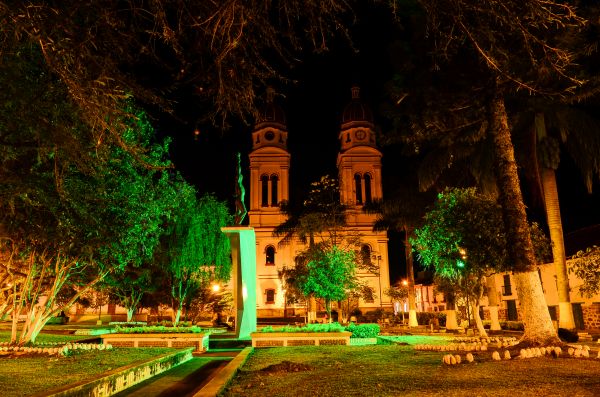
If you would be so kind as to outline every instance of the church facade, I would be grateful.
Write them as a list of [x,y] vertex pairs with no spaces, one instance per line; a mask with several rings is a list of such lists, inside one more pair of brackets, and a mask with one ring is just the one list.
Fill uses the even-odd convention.
[[[280,244],[281,238],[273,235],[274,229],[286,220],[286,215],[281,212],[279,204],[290,199],[289,195],[291,156],[287,147],[288,134],[285,115],[282,109],[274,102],[273,91],[268,91],[266,105],[259,117],[252,133],[252,149],[250,153],[249,226],[254,228],[256,237],[257,289],[257,317],[283,316],[285,311],[289,315],[303,315],[306,310],[305,304],[286,304],[285,293],[278,272],[284,267],[293,267],[295,255],[307,247],[297,240],[285,245]],[[338,135],[340,147],[337,157],[338,178],[342,203],[347,206],[347,224],[344,233],[360,234],[360,252],[362,257],[370,258],[372,264],[379,269],[378,274],[365,272],[358,276],[374,290],[373,299],[360,299],[348,304],[350,310],[357,308],[364,312],[392,306],[384,291],[390,287],[387,233],[372,231],[375,215],[363,213],[363,205],[382,197],[381,160],[382,155],[376,145],[373,117],[369,108],[361,102],[358,87],[353,87],[351,100],[344,110]],[[322,304],[316,311],[325,310]]]

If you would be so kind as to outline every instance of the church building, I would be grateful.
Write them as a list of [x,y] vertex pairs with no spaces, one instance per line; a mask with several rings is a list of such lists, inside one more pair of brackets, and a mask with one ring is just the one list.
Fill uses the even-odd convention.
[[[298,240],[286,245],[279,244],[281,238],[273,235],[274,229],[286,220],[286,215],[281,212],[279,204],[289,199],[291,155],[287,148],[288,134],[284,110],[274,102],[274,91],[268,90],[266,104],[262,110],[252,133],[252,149],[250,153],[249,226],[254,228],[256,237],[257,289],[257,317],[284,316],[284,309],[288,315],[303,315],[306,309],[304,304],[285,304],[285,293],[278,275],[278,269],[293,266],[295,255],[306,247]],[[361,257],[370,259],[373,265],[379,268],[378,274],[364,273],[358,274],[374,291],[374,300],[359,299],[349,309],[359,308],[363,313],[391,306],[390,299],[383,292],[390,287],[387,232],[374,232],[372,229],[376,216],[362,211],[364,205],[382,197],[381,161],[382,155],[376,145],[373,115],[368,106],[361,102],[359,87],[353,87],[351,101],[343,111],[339,133],[340,148],[337,157],[338,176],[341,201],[348,207],[346,232],[359,233],[361,237]],[[323,305],[317,311],[325,310]]]

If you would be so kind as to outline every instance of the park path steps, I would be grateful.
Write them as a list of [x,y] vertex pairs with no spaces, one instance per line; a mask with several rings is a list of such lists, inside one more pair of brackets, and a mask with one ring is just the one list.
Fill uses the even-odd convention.
[[[117,397],[191,397],[212,379],[212,377],[228,364],[241,350],[236,349],[222,349],[199,354],[187,362],[148,380],[134,386],[114,395]],[[213,358],[207,362],[204,358]]]

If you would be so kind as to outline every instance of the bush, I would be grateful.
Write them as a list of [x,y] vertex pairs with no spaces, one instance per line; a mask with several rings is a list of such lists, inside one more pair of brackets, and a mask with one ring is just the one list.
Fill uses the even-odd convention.
[[429,325],[431,320],[436,317],[441,327],[445,327],[446,323],[446,314],[442,312],[417,312],[417,320],[420,326],[421,325]]
[[375,338],[379,334],[380,330],[380,326],[374,323],[368,324],[361,324],[357,325],[350,323],[346,328],[347,331],[352,332],[351,338]]
[[561,340],[568,343],[574,343],[578,341],[579,337],[577,333],[563,328],[559,328],[558,331],[558,335]]
[[139,334],[152,333],[205,333],[210,331],[208,331],[196,326],[188,327],[172,327],[156,326],[134,327],[126,327],[116,326],[115,328],[117,333]]
[[305,326],[287,326],[279,327],[275,328],[271,326],[267,326],[261,329],[261,332],[267,333],[278,332],[298,333],[299,332],[309,333],[326,332],[342,332],[346,329],[343,326],[336,322],[322,324],[318,323],[312,324],[308,324]]
[[507,330],[524,331],[524,326],[523,322],[519,321],[500,321],[500,325],[503,330]]

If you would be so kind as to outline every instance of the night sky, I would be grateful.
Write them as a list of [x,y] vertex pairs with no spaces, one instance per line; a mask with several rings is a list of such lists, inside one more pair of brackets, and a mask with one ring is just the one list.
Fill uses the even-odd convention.
[[[297,82],[276,88],[278,92],[276,101],[286,112],[288,131],[288,149],[292,155],[290,174],[290,199],[301,198],[311,182],[326,174],[337,176],[336,161],[339,145],[337,137],[342,111],[350,99],[350,87],[354,84],[361,86],[361,97],[373,110],[377,128],[385,132],[388,122],[380,111],[380,105],[385,99],[385,84],[393,76],[388,45],[394,37],[391,22],[381,23],[389,13],[383,12],[376,18],[365,18],[353,28],[354,49],[343,39],[333,40],[327,53],[319,54],[308,54],[286,75]],[[193,112],[189,120],[182,122],[163,123],[159,128],[170,130],[168,134],[175,137],[172,146],[173,159],[177,168],[187,180],[196,185],[200,193],[214,192],[218,198],[232,203],[235,170],[234,154],[239,150],[242,154],[246,188],[248,192],[248,157],[251,147],[251,126],[240,123],[225,131],[213,126],[200,126],[201,134],[197,140],[193,140],[194,121]],[[600,224],[600,183],[595,181],[593,195],[587,194],[581,176],[568,156],[563,156],[557,175],[564,231],[567,236],[567,250],[572,250],[582,241],[600,244],[600,230],[596,229],[593,234],[588,233],[586,238],[568,234],[583,227]],[[398,156],[398,148],[382,147],[384,196],[396,187],[394,181],[406,171],[406,160]],[[390,237],[390,266],[393,278],[402,276],[404,270],[401,237],[393,233]],[[544,215],[541,209],[532,207],[528,209],[532,219],[544,222]],[[368,21],[378,21],[377,26]]]

